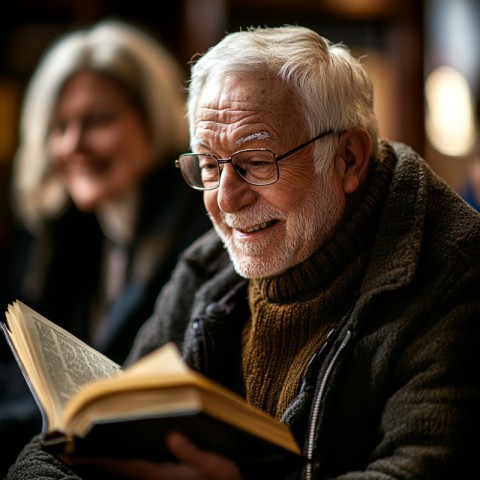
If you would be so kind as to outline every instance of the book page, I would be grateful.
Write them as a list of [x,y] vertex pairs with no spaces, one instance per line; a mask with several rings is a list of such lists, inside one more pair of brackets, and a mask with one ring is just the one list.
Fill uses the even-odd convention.
[[120,366],[92,348],[68,332],[39,314],[22,303],[17,301],[7,312],[7,317],[13,341],[21,358],[24,349],[16,337],[21,336],[28,339],[27,346],[33,353],[31,359],[23,364],[30,378],[29,366],[35,365],[37,371],[32,373],[33,377],[30,379],[39,399],[42,403],[50,401],[54,405],[55,413],[46,411],[47,415],[54,418],[47,418],[50,423],[49,429],[59,428],[59,413],[72,395],[83,385],[93,380],[112,376],[120,370]]
[[169,342],[160,347],[138,360],[124,371],[125,376],[135,375],[136,376],[154,374],[159,374],[163,375],[174,374],[181,375],[190,372],[189,367],[185,364],[177,347],[173,342]]
[[66,423],[82,409],[91,402],[96,402],[102,397],[129,391],[137,391],[157,389],[161,386],[163,387],[183,385],[187,383],[195,382],[198,376],[184,362],[174,342],[170,342],[143,357],[117,375],[113,378],[98,378],[72,396],[64,410],[64,419]]

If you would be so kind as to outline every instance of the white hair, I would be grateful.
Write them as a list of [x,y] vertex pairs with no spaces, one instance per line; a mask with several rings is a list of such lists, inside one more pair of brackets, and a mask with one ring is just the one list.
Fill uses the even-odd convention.
[[[275,76],[293,88],[303,108],[306,123],[312,138],[323,131],[331,130],[339,132],[358,127],[366,129],[372,139],[373,153],[377,153],[378,127],[373,107],[373,89],[371,81],[363,65],[351,55],[347,47],[342,44],[334,44],[310,29],[298,26],[284,26],[273,28],[250,28],[245,31],[231,33],[192,63],[187,106],[191,138],[195,137],[195,116],[198,99],[205,84],[213,77],[220,77],[232,74],[258,74]],[[316,159],[320,164],[327,158],[331,158],[338,140],[338,136],[328,136],[316,148]],[[317,163],[317,171],[321,171],[323,167]]]
[[60,212],[66,203],[67,195],[52,166],[47,147],[49,128],[58,96],[65,82],[77,72],[87,70],[104,74],[117,81],[127,89],[142,109],[151,138],[153,155],[152,163],[166,160],[166,152],[177,152],[188,146],[188,126],[185,116],[185,99],[182,90],[184,78],[182,70],[167,50],[141,29],[117,20],[105,20],[87,29],[73,31],[60,38],[46,51],[28,85],[21,112],[19,139],[19,147],[15,156],[12,181],[13,207],[26,224],[34,225]]

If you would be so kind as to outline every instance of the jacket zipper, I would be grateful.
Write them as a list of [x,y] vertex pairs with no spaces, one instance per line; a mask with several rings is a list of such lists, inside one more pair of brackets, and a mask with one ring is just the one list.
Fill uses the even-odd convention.
[[306,478],[308,480],[312,480],[313,460],[312,462],[314,443],[314,439],[317,426],[320,408],[323,398],[324,391],[331,372],[341,353],[350,339],[352,333],[349,329],[346,333],[344,338],[333,358],[329,364],[323,377],[315,399],[311,425],[308,437],[307,452]]

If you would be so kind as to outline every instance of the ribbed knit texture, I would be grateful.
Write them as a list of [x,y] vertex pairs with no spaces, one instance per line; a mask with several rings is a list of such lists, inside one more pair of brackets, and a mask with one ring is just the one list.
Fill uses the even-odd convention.
[[279,276],[249,281],[249,301],[252,316],[242,333],[242,365],[247,401],[276,418],[281,418],[284,411],[296,395],[308,363],[312,356],[324,343],[328,331],[346,315],[356,297],[372,249],[376,227],[388,189],[393,169],[393,160],[386,149],[384,160],[374,166],[366,193],[360,204],[332,240],[309,259]]

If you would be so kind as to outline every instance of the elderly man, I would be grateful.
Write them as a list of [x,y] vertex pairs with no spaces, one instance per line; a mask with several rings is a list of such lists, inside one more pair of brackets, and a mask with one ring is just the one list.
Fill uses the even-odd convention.
[[[202,193],[214,229],[185,251],[169,284],[161,292],[155,313],[138,336],[129,360],[134,360],[169,340],[177,341],[188,364],[245,396],[248,402],[290,425],[307,460],[269,478],[378,480],[466,478],[478,451],[480,283],[480,216],[435,175],[418,155],[405,145],[388,143],[378,138],[371,84],[364,69],[343,46],[334,45],[306,27],[257,28],[228,35],[194,64],[189,89],[189,115],[192,151],[176,161],[187,183]],[[258,477],[259,470],[247,469],[213,452],[205,452],[176,432],[167,441],[179,464],[101,460],[95,466],[123,478],[154,479],[234,479]],[[40,478],[78,478],[67,467],[40,450],[33,440],[10,471],[8,479],[30,478],[33,470]]]

